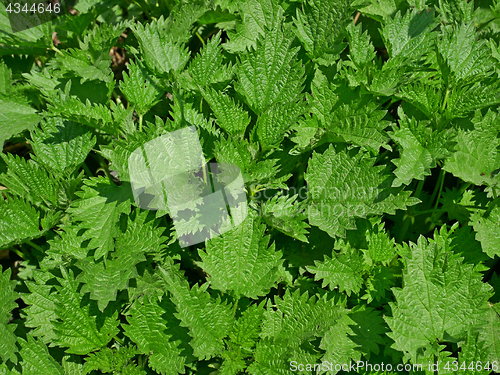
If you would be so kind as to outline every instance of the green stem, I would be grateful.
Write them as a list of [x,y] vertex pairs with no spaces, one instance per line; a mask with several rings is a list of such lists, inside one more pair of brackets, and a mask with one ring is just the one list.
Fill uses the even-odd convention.
[[124,341],[119,338],[120,337],[115,336],[114,338],[115,342],[116,340],[120,345],[125,346]]
[[444,101],[443,100],[443,104],[441,110],[443,112],[445,110],[447,103],[450,91],[451,90],[447,89]]
[[10,250],[17,254],[21,259],[25,260],[26,258],[24,254],[25,253],[23,253],[19,250],[14,248],[10,248]]
[[238,297],[235,302],[233,309],[233,318],[236,314],[236,313],[239,301],[239,297]]
[[37,245],[30,240],[27,240],[26,243],[35,249],[39,251],[43,254],[44,252],[43,248]]
[[447,172],[443,171],[443,176],[441,180],[440,186],[436,201],[435,202],[434,209],[436,209],[438,205],[442,191],[444,185],[445,175],[445,173]]
[[461,196],[472,184],[470,183],[466,183],[460,188],[459,193]]
[[52,50],[61,55],[64,55],[58,48],[53,45],[51,47]]
[[85,172],[88,176],[89,177],[93,177],[93,175],[91,171],[85,162],[83,162],[82,166]]
[[419,198],[420,195],[423,188],[425,181],[425,177],[424,179],[419,181],[414,195],[415,197]]
[[143,114],[139,115],[139,132],[143,132],[142,131],[143,115],[141,115]]
[[203,46],[205,46],[205,42],[198,32],[197,30],[196,33],[195,33],[198,38],[201,42]]
[[439,175],[433,191],[430,200],[430,202],[434,202],[435,199],[438,192],[441,180],[443,178],[443,174],[444,170],[442,168],[439,173]]

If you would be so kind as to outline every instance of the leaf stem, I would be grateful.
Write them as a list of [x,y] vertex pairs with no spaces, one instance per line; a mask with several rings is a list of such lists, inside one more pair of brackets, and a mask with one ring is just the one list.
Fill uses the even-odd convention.
[[443,112],[445,110],[447,103],[450,91],[451,90],[447,89],[444,101],[443,102],[441,110]]
[[442,191],[444,185],[445,175],[446,172],[443,169],[442,172],[442,178],[440,183],[439,192],[438,192],[434,207],[435,211],[437,207],[439,202]]
[[141,113],[139,116],[139,132],[142,132],[143,125],[142,127],[143,121],[143,116]]
[[26,243],[43,254],[44,252],[43,248],[38,245],[37,245],[30,240],[27,240]]
[[205,42],[198,32],[197,30],[196,33],[195,33],[198,38],[201,42],[203,46],[205,46]]

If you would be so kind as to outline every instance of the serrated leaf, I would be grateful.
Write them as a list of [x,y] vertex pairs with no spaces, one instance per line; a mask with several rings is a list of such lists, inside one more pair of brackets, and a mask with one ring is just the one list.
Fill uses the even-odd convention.
[[117,313],[112,316],[102,314],[98,316],[91,314],[91,310],[88,304],[82,305],[82,296],[78,291],[78,282],[75,281],[72,271],[68,271],[62,269],[63,278],[57,278],[61,286],[56,288],[58,293],[51,296],[55,299],[57,320],[54,324],[57,336],[55,342],[58,346],[67,348],[66,353],[80,354],[84,355],[101,348],[107,345],[117,332]]
[[188,337],[174,337],[171,332],[179,322],[171,315],[173,308],[169,308],[167,313],[166,304],[171,303],[165,300],[160,302],[154,297],[145,296],[142,302],[136,301],[129,311],[129,315],[127,319],[128,324],[124,325],[125,333],[133,342],[137,344],[138,348],[141,353],[149,355],[148,362],[151,368],[163,375],[174,375],[184,372],[184,366],[186,359],[182,354],[179,338],[186,340]]
[[177,268],[173,265],[167,265],[168,267],[160,269],[167,284],[171,297],[171,301],[175,304],[177,312],[175,315],[181,322],[181,326],[189,329],[189,334],[192,338],[190,344],[194,351],[193,354],[199,358],[210,358],[219,354],[223,351],[224,347],[223,340],[231,330],[235,322],[230,305],[221,301],[220,297],[212,298],[207,290],[208,284],[201,286],[196,285],[190,288],[186,280],[180,278]]
[[304,69],[296,58],[298,47],[291,48],[292,40],[289,31],[284,32],[281,24],[277,23],[275,27],[258,40],[256,49],[246,54],[240,55],[240,59],[236,73],[238,81],[234,84],[236,91],[242,95],[252,110],[257,114],[261,114],[274,104],[278,102],[291,102],[297,100],[301,92],[304,79]]
[[5,248],[11,245],[20,243],[26,240],[30,240],[41,235],[40,224],[41,214],[31,205],[21,198],[8,197],[10,198],[6,201],[0,198],[0,248]]
[[170,34],[167,25],[167,20],[162,17],[144,25],[137,23],[130,24],[131,28],[138,40],[142,52],[141,56],[147,66],[153,73],[159,77],[164,77],[171,72],[178,72],[182,70],[188,61],[189,57],[189,52],[183,45]]
[[49,118],[42,123],[40,128],[31,133],[32,140],[31,144],[35,153],[32,158],[49,170],[59,173],[71,172],[84,162],[88,154],[94,146],[96,141],[91,132],[84,127],[73,122],[57,118]]
[[486,217],[478,213],[473,214],[471,218],[471,223],[476,233],[476,238],[481,244],[482,249],[489,257],[494,258],[496,254],[500,256],[500,207],[496,206],[490,211]]
[[375,160],[366,153],[353,149],[336,152],[331,145],[323,154],[314,153],[309,162],[305,177],[310,191],[308,213],[310,224],[317,226],[331,235],[345,237],[345,229],[355,229],[354,218],[377,214],[394,212],[398,208],[402,209],[417,203],[414,198],[410,198],[409,193],[398,188],[391,188],[392,178],[383,172],[384,166],[374,166]]
[[[464,338],[470,323],[476,322],[490,295],[490,287],[482,283],[482,275],[474,269],[473,265],[463,263],[461,258],[452,252],[446,244],[449,240],[443,238],[443,233],[439,234],[435,232],[434,239],[427,240],[421,236],[416,243],[404,244],[402,252],[405,266],[403,272],[403,288],[392,289],[397,302],[391,304],[392,316],[385,318],[392,332],[387,334],[396,342],[391,347],[401,351],[414,362],[418,361],[420,351],[425,347],[434,344]],[[426,320],[425,326],[419,323]]]
[[364,270],[362,254],[357,251],[347,247],[341,254],[334,252],[331,257],[325,256],[324,261],[315,261],[315,266],[307,266],[306,269],[314,275],[315,280],[323,280],[322,288],[328,286],[332,290],[338,288],[340,292],[345,292],[349,297],[352,292],[357,293],[360,291],[363,281],[363,277]]
[[27,341],[20,339],[21,347],[20,353],[23,359],[22,366],[22,373],[28,375],[65,375],[62,367],[49,353],[47,346],[40,340],[36,340],[30,335],[27,336]]
[[31,130],[39,123],[40,118],[35,109],[26,104],[22,104],[11,100],[0,99],[0,145],[3,145],[4,142],[12,136],[17,134],[25,130]]
[[269,245],[269,236],[265,235],[266,226],[259,219],[248,216],[243,222],[232,230],[210,240],[206,244],[206,251],[198,251],[202,261],[200,265],[209,276],[212,288],[226,292],[231,292],[235,297],[244,296],[251,298],[256,298],[267,293],[274,285],[278,278],[277,270],[281,263],[281,252],[275,250],[274,244]]
[[334,56],[340,54],[345,47],[345,44],[341,43],[345,34],[345,26],[348,22],[352,11],[350,7],[350,1],[346,0],[308,0],[303,5],[301,10],[297,9],[295,24],[297,28],[297,35],[300,40],[312,59],[329,66],[333,61]]
[[2,303],[0,307],[0,332],[2,339],[0,342],[0,356],[3,362],[7,362],[9,359],[15,363],[17,363],[16,355],[15,354],[18,350],[15,344],[16,344],[17,338],[13,332],[16,327],[14,324],[9,324],[11,317],[12,310],[14,310],[19,305],[15,302],[18,297],[18,293],[14,291],[15,285],[15,281],[11,281],[11,268],[3,271],[1,266],[0,269],[0,299]]
[[123,80],[120,84],[120,89],[128,100],[131,103],[135,105],[135,109],[140,116],[142,116],[152,108],[159,100],[164,91],[159,86],[159,84],[155,78],[147,72],[140,62],[130,62],[128,65],[128,73],[123,73]]

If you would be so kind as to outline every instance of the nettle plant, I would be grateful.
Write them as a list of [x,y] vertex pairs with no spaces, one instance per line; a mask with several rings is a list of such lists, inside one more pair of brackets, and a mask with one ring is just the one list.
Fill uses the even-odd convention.
[[[3,270],[0,274],[0,374],[241,374],[338,373],[338,367],[312,369],[305,364],[347,364],[351,362],[423,364],[422,373],[489,374],[500,361],[500,116],[498,112],[500,101],[500,2],[453,0],[263,0],[202,2],[81,0],[72,11],[50,22],[16,33],[10,32],[5,4],[1,4],[0,135],[3,148],[0,160],[0,243]],[[196,128],[206,162],[235,164],[242,172],[249,213],[240,225],[204,242],[181,248],[170,213],[140,208],[132,193],[128,157],[145,143],[187,126]],[[186,232],[202,231],[207,223],[197,216],[184,223]]]

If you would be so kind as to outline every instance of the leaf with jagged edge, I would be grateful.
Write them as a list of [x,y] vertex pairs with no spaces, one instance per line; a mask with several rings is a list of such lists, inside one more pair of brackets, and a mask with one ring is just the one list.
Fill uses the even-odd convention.
[[22,243],[23,241],[32,239],[38,237],[43,233],[40,229],[40,224],[41,214],[32,206],[22,198],[9,197],[6,201],[4,199],[0,199],[0,248],[5,248],[11,245]]
[[131,193],[130,186],[126,184],[118,186],[113,183],[106,177],[101,176],[87,179],[81,191],[76,193],[80,199],[74,200],[68,212],[75,222],[81,222],[77,227],[87,229],[83,235],[83,238],[90,239],[88,249],[96,249],[94,259],[98,259],[110,252],[114,247],[114,238],[118,233],[118,224],[119,218],[122,213],[129,214],[131,209]]
[[441,68],[445,82],[463,82],[478,81],[494,72],[494,66],[490,48],[485,39],[478,40],[478,34],[473,22],[450,28],[443,28],[443,33],[437,40],[437,48],[440,58],[438,61],[442,65]]
[[230,81],[233,75],[233,67],[229,64],[223,65],[224,58],[221,45],[221,30],[216,35],[211,38],[201,50],[201,52],[194,57],[190,63],[188,69],[189,75],[192,77],[196,84],[203,87],[211,84]]
[[445,110],[445,114],[448,119],[470,117],[476,111],[497,105],[500,103],[500,95],[499,91],[500,85],[497,79],[491,78],[489,81],[477,82],[473,84],[465,85],[458,85],[455,89],[450,92]]
[[93,370],[97,371],[101,371],[104,373],[116,373],[132,375],[145,375],[146,373],[144,369],[140,369],[133,361],[134,356],[139,353],[136,347],[126,346],[118,349],[104,348],[95,353],[90,353],[90,355],[85,358],[85,363],[83,370],[85,374],[91,373]]
[[388,143],[390,139],[384,129],[391,123],[384,119],[387,111],[379,109],[378,105],[368,100],[371,96],[361,96],[359,90],[351,88],[343,84],[330,84],[322,72],[317,71],[311,85],[311,92],[315,99],[311,105],[311,112],[316,116],[307,121],[314,132],[316,118],[318,120],[326,139],[333,139],[355,144],[366,149],[377,153],[381,147],[390,149]]
[[415,179],[422,180],[431,174],[430,168],[435,167],[436,163],[430,152],[419,140],[411,130],[417,127],[417,121],[413,118],[408,118],[400,109],[399,113],[400,115],[399,128],[394,127],[392,132],[388,133],[400,149],[400,158],[395,158],[392,161],[397,167],[394,173],[396,177],[392,184],[393,187],[398,187],[402,185],[409,185]]
[[138,22],[128,24],[138,41],[141,51],[141,56],[147,67],[158,77],[165,77],[171,72],[180,72],[189,60],[189,51],[182,43],[169,33],[168,21],[163,16],[146,24],[145,26]]
[[368,31],[362,31],[362,25],[361,23],[356,26],[354,23],[350,23],[347,27],[348,38],[349,46],[349,56],[351,61],[353,62],[357,69],[362,69],[366,66],[370,64],[374,61],[376,55],[374,47],[369,36]]
[[408,206],[417,204],[420,200],[410,197],[411,192],[391,187],[392,179],[391,174],[382,166],[375,166],[375,160],[368,153],[358,149],[350,149],[336,152],[332,144],[322,155],[315,152],[309,161],[305,179],[309,186],[308,209],[309,224],[319,227],[333,237],[337,236],[344,237],[346,229],[355,229],[355,219],[385,213],[395,214],[396,209],[404,209]]
[[278,102],[292,102],[298,100],[303,89],[304,77],[304,68],[297,58],[299,47],[291,47],[293,40],[290,30],[278,23],[264,36],[260,37],[254,50],[240,56],[236,71],[237,79],[235,86],[236,91],[243,96],[251,109],[257,114],[261,114],[274,104]]
[[490,362],[495,361],[500,364],[500,303],[494,304],[488,303],[488,307],[484,314],[481,321],[482,324],[479,330],[479,340],[484,342],[484,347],[487,354],[487,358]]
[[265,295],[275,284],[278,279],[278,268],[282,263],[280,251],[276,251],[274,244],[269,245],[270,237],[265,235],[266,227],[259,217],[255,218],[249,215],[240,225],[225,233],[206,242],[206,249],[198,251],[202,261],[198,265],[209,275],[208,280],[212,288],[219,290],[225,293],[229,292],[237,298],[243,296],[254,298]]
[[329,65],[335,61],[334,58],[343,51],[346,46],[343,42],[345,34],[345,28],[349,21],[352,11],[349,0],[306,0],[302,6],[302,9],[297,8],[296,17],[294,20],[297,36],[312,60],[324,65]]
[[277,229],[288,236],[295,238],[303,242],[309,242],[306,236],[308,233],[307,229],[310,227],[304,220],[308,217],[305,212],[307,206],[297,201],[297,195],[291,196],[282,196],[276,195],[264,203],[261,207],[261,213],[264,220],[267,224]]
[[226,94],[215,90],[210,87],[201,90],[203,97],[207,102],[215,115],[216,123],[225,131],[230,135],[235,136],[242,137],[251,120],[247,112],[242,108],[240,104],[235,102],[235,99]]
[[[342,315],[333,326],[327,330],[321,339],[319,347],[325,351],[325,352],[321,358],[321,362],[327,361],[327,362],[335,364],[347,364],[351,361],[358,362],[361,358],[361,352],[357,349],[358,345],[350,338],[355,334],[351,328],[356,323],[351,319],[349,315]],[[337,373],[337,371],[331,373]]]
[[437,84],[432,82],[423,82],[420,80],[416,80],[400,85],[395,95],[398,97],[405,100],[406,102],[410,103],[421,111],[430,119],[434,118],[440,111],[444,96],[443,89],[441,83]]
[[41,118],[37,113],[35,109],[30,106],[26,103],[18,103],[17,101],[0,99],[0,145],[3,145],[4,142],[12,136],[20,133],[25,130],[30,130],[38,124]]
[[474,213],[471,217],[471,223],[476,233],[476,238],[481,244],[482,249],[489,257],[493,258],[497,255],[500,256],[500,207],[496,205],[492,210],[488,212],[487,216],[484,216],[478,212]]
[[237,165],[241,170],[245,184],[254,183],[270,189],[272,188],[287,189],[285,182],[291,177],[291,174],[281,174],[278,159],[254,160],[255,154],[258,149],[255,144],[250,143],[245,139],[236,142],[223,137],[215,143],[215,156],[218,162],[223,163],[229,163]]
[[[140,352],[148,355],[148,363],[151,368],[163,375],[174,375],[184,372],[184,368],[187,357],[183,353],[181,342],[185,342],[189,339],[187,333],[177,329],[179,322],[172,314],[174,309],[171,302],[164,295],[161,302],[155,296],[145,296],[142,302],[136,300],[127,314],[127,324],[121,324],[125,331],[125,335],[131,339],[137,346]],[[182,336],[178,335],[182,332]]]
[[2,302],[0,305],[0,334],[2,338],[0,341],[0,357],[4,363],[10,359],[12,362],[17,363],[16,354],[18,350],[16,346],[17,337],[13,334],[16,328],[16,324],[9,324],[12,310],[18,307],[18,304],[15,302],[19,297],[18,293],[14,291],[16,282],[10,278],[12,272],[10,268],[4,271],[0,265],[0,299]]
[[459,129],[456,139],[456,151],[447,158],[443,167],[444,170],[465,181],[478,185],[497,186],[500,182],[498,176],[498,168],[500,164],[500,151],[499,153],[500,140],[496,137],[500,128],[500,116],[489,110],[483,118],[478,111],[472,120],[474,126],[474,130],[467,130]]
[[[403,273],[403,288],[393,288],[395,302],[390,304],[393,316],[384,318],[392,331],[387,335],[395,341],[392,347],[403,352],[406,358],[415,363],[423,359],[420,354],[425,347],[437,346],[451,340],[464,339],[470,323],[477,324],[491,294],[491,286],[482,282],[482,275],[475,269],[474,265],[463,263],[463,258],[453,252],[450,247],[450,239],[444,225],[439,232],[435,231],[434,238],[428,240],[421,236],[416,243],[404,244],[400,248],[404,266]],[[425,321],[425,325],[420,324]]]
[[67,82],[63,93],[60,89],[55,97],[51,98],[47,106],[49,110],[48,115],[60,117],[79,123],[101,130],[114,135],[118,126],[113,116],[113,112],[107,107],[99,103],[93,104],[87,99],[86,103],[84,103],[77,98],[70,96],[71,81]]
[[274,308],[270,309],[272,302],[268,300],[268,307],[264,313],[264,322],[261,335],[262,338],[268,338],[279,344],[292,347],[297,347],[305,341],[314,340],[315,337],[320,337],[331,327],[336,324],[336,321],[344,314],[343,309],[343,303],[335,299],[329,299],[325,296],[320,298],[313,296],[309,297],[307,292],[301,294],[300,289],[293,292],[287,289],[283,297],[275,296],[274,301]]
[[58,203],[58,182],[56,178],[50,174],[37,163],[33,160],[27,160],[17,155],[10,154],[0,154],[8,168],[7,173],[0,175],[0,183],[8,188],[8,192],[27,199],[35,205],[50,209],[57,207]]
[[221,354],[224,349],[224,344],[223,340],[232,329],[235,322],[232,310],[232,306],[227,303],[222,301],[220,296],[214,299],[207,290],[209,284],[206,283],[201,286],[195,285],[191,288],[185,278],[180,273],[178,265],[174,265],[172,260],[159,268],[166,282],[171,301],[175,304],[176,310],[175,317],[181,321],[180,326],[188,328],[191,339],[190,344],[193,349],[193,354],[199,359],[208,359]]
[[352,341],[358,345],[358,349],[363,352],[364,356],[369,356],[369,353],[379,354],[381,346],[383,349],[385,344],[385,334],[387,329],[381,312],[365,305],[358,305],[349,313],[349,317],[356,323],[350,326],[353,333],[350,337]]
[[[485,343],[481,341],[479,332],[471,325],[468,330],[466,339],[458,344],[460,351],[458,357],[458,364],[466,363],[467,368],[471,363],[486,364],[489,360],[487,351],[485,347]],[[460,375],[468,375],[472,373],[475,375],[486,375],[491,374],[490,370],[482,369],[479,365],[472,371],[469,369],[459,368],[455,374]]]
[[143,116],[147,112],[160,100],[160,96],[163,94],[164,90],[159,87],[157,79],[148,72],[139,60],[135,63],[131,62],[127,65],[128,69],[128,75],[125,71],[123,75],[123,80],[120,84],[120,89],[130,103],[135,104],[135,109],[140,116]]
[[84,162],[87,156],[94,146],[96,142],[96,138],[85,127],[70,121],[54,117],[47,119],[41,123],[40,128],[35,129],[31,134],[32,141],[31,145],[35,154],[31,157],[46,168],[56,173],[71,173],[80,165]]
[[113,80],[113,77],[111,69],[111,59],[108,55],[106,59],[102,59],[93,63],[88,53],[81,49],[66,49],[61,51],[62,55],[56,55],[55,59],[51,61],[51,64],[57,64],[59,68],[65,72],[71,72],[71,74],[81,77],[81,84],[86,81],[99,80],[108,83]]
[[38,339],[34,339],[29,333],[27,336],[27,341],[21,338],[19,340],[21,347],[20,354],[23,360],[22,363],[22,373],[28,375],[63,375],[65,374],[61,365],[51,356],[45,343]]
[[78,293],[79,284],[74,278],[72,271],[61,268],[63,278],[56,278],[60,284],[57,288],[57,293],[51,294],[51,296],[55,302],[57,320],[54,324],[56,336],[54,343],[61,347],[65,347],[67,353],[84,355],[106,346],[109,342],[118,332],[117,325],[118,325],[117,312],[110,316],[109,314],[99,314],[95,311],[91,311],[90,305],[86,304],[82,305],[83,294]]
[[323,280],[322,288],[329,286],[330,290],[334,290],[338,288],[339,292],[345,292],[349,297],[353,292],[358,293],[361,289],[363,283],[364,265],[362,253],[357,250],[350,247],[348,243],[344,242],[338,246],[343,250],[339,253],[333,251],[331,258],[325,254],[324,261],[314,261],[315,265],[306,267],[307,271],[314,274],[314,280]]
[[229,41],[223,44],[224,49],[231,53],[239,53],[256,46],[257,39],[282,19],[282,10],[276,0],[251,0],[247,2],[238,2],[237,5],[242,15],[242,20],[237,20],[234,30],[227,30]]
[[54,330],[54,322],[57,317],[55,312],[56,306],[52,293],[55,288],[51,285],[46,283],[53,277],[51,273],[36,271],[33,274],[34,281],[29,281],[25,282],[29,292],[21,295],[24,302],[28,306],[23,309],[22,313],[26,318],[25,323],[26,327],[33,328],[30,334],[40,339],[43,343],[48,344],[53,342],[56,337]]
[[428,53],[433,44],[434,34],[431,33],[435,25],[434,11],[428,11],[419,12],[415,9],[407,12],[404,16],[399,12],[391,19],[386,19],[381,31],[381,35],[384,41],[391,58],[398,58],[412,59],[417,58],[425,53]]
[[[99,309],[103,312],[110,301],[115,301],[119,290],[129,289],[129,280],[138,276],[138,272],[136,268],[137,264],[146,260],[145,254],[161,254],[165,246],[167,238],[162,236],[163,229],[155,227],[155,223],[153,220],[147,221],[148,211],[135,211],[128,217],[127,228],[123,233],[121,232],[115,240],[115,250],[112,254],[112,258],[108,259],[104,262],[95,263],[93,258],[89,258],[83,259],[77,262],[77,266],[83,271],[77,278],[77,280],[85,283],[80,292],[85,293],[90,292],[90,297],[97,301]],[[146,237],[149,241],[143,241]]]
[[305,103],[301,98],[299,101],[275,103],[265,111],[261,113],[257,121],[256,128],[256,132],[263,151],[266,151],[279,146],[282,142],[286,133],[290,130],[293,125],[297,123],[300,116],[304,113],[306,108]]

